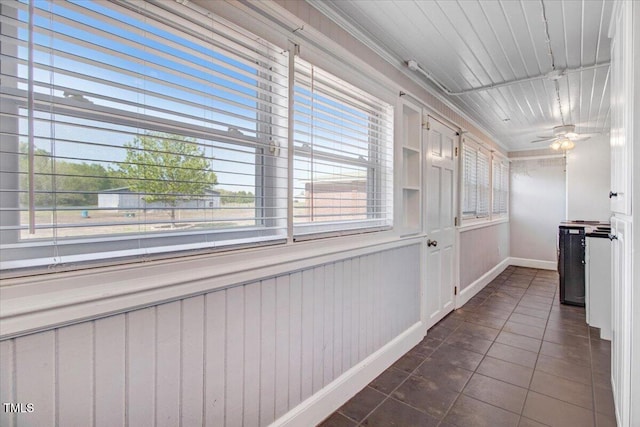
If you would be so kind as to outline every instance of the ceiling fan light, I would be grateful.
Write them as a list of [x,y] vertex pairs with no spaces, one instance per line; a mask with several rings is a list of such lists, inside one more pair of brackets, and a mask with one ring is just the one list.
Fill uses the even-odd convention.
[[554,150],[559,150],[561,146],[561,143],[557,140],[552,143],[551,142],[550,148]]
[[573,149],[575,146],[574,142],[567,138],[566,138],[561,141],[560,142],[560,147],[561,149],[566,151],[567,150]]

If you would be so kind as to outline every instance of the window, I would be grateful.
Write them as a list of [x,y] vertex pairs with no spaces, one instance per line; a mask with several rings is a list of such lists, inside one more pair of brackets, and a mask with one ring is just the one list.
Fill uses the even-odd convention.
[[294,206],[293,211],[294,235],[298,237],[320,232],[337,232],[387,227],[392,225],[392,201],[393,197],[392,150],[393,120],[392,107],[326,72],[296,57],[295,67],[294,106]]
[[[23,1],[1,3],[2,60],[1,121],[2,126],[1,213],[2,269],[79,262],[108,258],[147,255],[155,253],[286,238],[287,152],[277,147],[286,146],[288,94],[287,53],[233,26],[175,3],[65,1]],[[373,122],[368,124],[371,133],[377,131]]]
[[463,140],[462,159],[462,215],[463,219],[481,218],[488,218],[490,213],[489,211],[490,195],[490,174],[489,165],[490,153],[476,142],[466,138]]
[[492,195],[493,203],[492,212],[494,216],[503,216],[507,215],[508,211],[509,176],[509,165],[508,160],[500,156],[493,154],[492,167],[493,174],[492,178],[493,196]]

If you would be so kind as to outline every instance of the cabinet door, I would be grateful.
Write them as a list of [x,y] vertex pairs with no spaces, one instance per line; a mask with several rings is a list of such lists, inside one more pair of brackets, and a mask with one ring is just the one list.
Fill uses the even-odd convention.
[[631,67],[633,56],[631,38],[631,10],[632,2],[621,2],[621,6],[617,10],[614,22],[611,46],[611,127],[610,137],[611,153],[611,211],[631,215],[631,153],[630,147],[632,99],[629,95],[632,88],[632,78]]
[[614,217],[611,222],[612,234],[615,238],[612,243],[612,271],[613,293],[612,310],[613,314],[612,325],[612,356],[611,379],[618,425],[625,427],[630,425],[629,420],[631,400],[630,390],[631,368],[631,330],[632,326],[631,311],[632,294],[631,257],[631,223]]

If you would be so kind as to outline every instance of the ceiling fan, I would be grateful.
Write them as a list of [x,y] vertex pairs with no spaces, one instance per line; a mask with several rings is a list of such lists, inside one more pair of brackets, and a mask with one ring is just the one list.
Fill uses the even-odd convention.
[[549,136],[538,136],[539,139],[532,141],[532,143],[547,142],[551,142],[550,147],[554,150],[561,150],[566,151],[575,147],[575,142],[589,139],[593,133],[587,133],[579,134],[575,132],[575,125],[570,124],[568,125],[561,125],[553,128],[553,135]]

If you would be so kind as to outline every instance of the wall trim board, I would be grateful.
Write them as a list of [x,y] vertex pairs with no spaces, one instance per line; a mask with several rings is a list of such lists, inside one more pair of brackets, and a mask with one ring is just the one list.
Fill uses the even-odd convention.
[[354,366],[321,390],[275,421],[271,426],[276,427],[282,426],[291,427],[317,425],[370,383],[374,379],[423,339],[425,329],[422,322],[417,322],[377,351]]
[[468,286],[461,291],[456,299],[456,309],[460,308],[465,304],[488,284],[507,268],[510,264],[511,257],[507,257]]
[[513,257],[509,257],[509,264],[515,266],[533,268],[549,270],[557,270],[557,261],[549,261],[530,259]]

